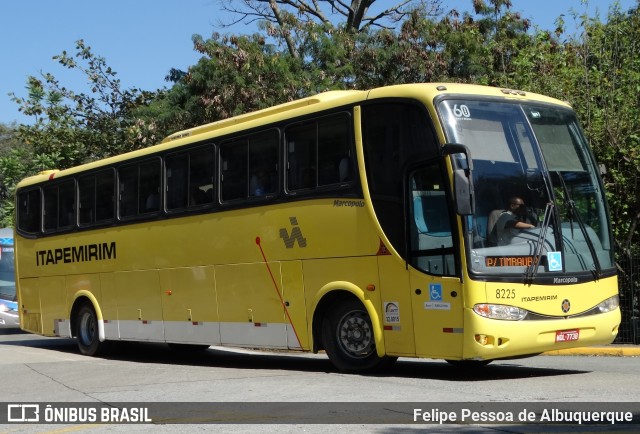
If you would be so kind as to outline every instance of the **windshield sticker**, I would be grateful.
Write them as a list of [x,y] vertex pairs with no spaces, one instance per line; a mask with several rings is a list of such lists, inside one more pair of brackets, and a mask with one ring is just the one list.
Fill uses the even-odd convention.
[[458,104],[455,104],[453,108],[453,113],[456,118],[466,120],[471,120],[471,115],[470,110],[468,106],[463,104],[459,106]]
[[551,272],[562,271],[562,253],[560,252],[549,252],[547,253],[548,265],[548,271]]

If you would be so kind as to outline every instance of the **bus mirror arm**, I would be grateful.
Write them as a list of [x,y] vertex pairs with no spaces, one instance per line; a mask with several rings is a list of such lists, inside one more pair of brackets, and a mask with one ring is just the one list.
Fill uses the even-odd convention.
[[473,169],[473,163],[470,151],[467,146],[460,144],[445,144],[441,150],[441,155],[444,157],[451,155],[463,155],[465,158],[456,157],[457,164],[453,164],[453,191],[457,214],[462,216],[467,215],[472,215],[474,212],[474,190],[472,173]]
[[442,146],[441,149],[441,156],[445,157],[450,155],[457,154],[463,154],[467,163],[467,167],[469,171],[473,171],[473,161],[471,157],[471,153],[469,148],[465,145],[461,144],[454,144],[450,143]]

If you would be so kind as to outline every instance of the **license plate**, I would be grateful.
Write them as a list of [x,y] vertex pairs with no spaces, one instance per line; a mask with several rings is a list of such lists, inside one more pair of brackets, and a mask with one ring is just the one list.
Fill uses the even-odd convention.
[[556,331],[555,343],[556,342],[564,342],[577,341],[579,338],[579,329],[575,329],[573,330],[560,330]]

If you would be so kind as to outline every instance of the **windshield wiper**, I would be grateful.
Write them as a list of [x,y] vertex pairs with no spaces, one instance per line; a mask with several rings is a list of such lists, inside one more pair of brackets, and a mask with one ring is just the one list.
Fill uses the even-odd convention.
[[575,203],[571,197],[563,177],[562,174],[556,171],[561,183],[565,197],[565,203],[570,207],[570,223],[573,239],[573,217],[575,217],[577,223],[585,240],[594,263],[595,272],[595,276],[597,279],[601,277],[601,267],[593,242],[587,232],[586,227],[582,219]]
[[532,261],[525,271],[524,276],[524,284],[532,284],[535,277],[538,271],[538,267],[540,264],[543,249],[546,238],[546,234],[551,223],[553,212],[554,203],[550,202],[546,204],[543,220],[536,243],[536,246]]

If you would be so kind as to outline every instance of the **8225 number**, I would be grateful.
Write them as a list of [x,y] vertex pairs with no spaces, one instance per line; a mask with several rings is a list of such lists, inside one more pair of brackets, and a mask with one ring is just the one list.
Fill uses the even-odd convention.
[[516,297],[516,290],[514,289],[496,289],[496,293],[495,295],[497,299],[515,299]]

